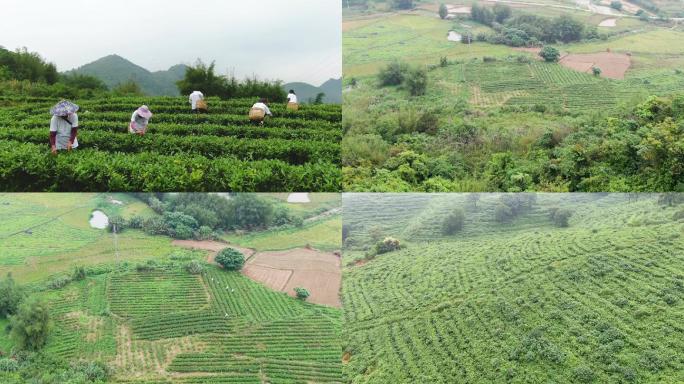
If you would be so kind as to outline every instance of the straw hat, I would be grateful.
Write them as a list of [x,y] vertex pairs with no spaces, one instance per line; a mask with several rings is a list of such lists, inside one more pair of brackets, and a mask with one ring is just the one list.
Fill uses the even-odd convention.
[[152,116],[152,114],[148,107],[145,105],[143,105],[136,110],[136,113],[140,116],[146,119],[150,119]]
[[79,106],[67,100],[62,100],[50,109],[50,113],[55,116],[67,116],[79,110]]

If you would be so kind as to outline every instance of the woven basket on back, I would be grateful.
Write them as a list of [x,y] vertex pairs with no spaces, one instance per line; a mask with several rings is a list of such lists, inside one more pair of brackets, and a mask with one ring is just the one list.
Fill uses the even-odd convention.
[[250,120],[255,121],[259,121],[263,120],[265,116],[265,112],[263,109],[257,108],[252,108],[251,110],[250,108],[249,116]]
[[298,103],[288,102],[287,106],[287,110],[296,111],[299,109],[299,105]]
[[196,103],[197,109],[206,110],[208,110],[208,108],[207,104],[205,100],[198,100]]

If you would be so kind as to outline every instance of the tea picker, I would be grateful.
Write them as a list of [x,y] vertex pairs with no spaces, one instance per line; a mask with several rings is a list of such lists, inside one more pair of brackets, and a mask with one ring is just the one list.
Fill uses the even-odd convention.
[[297,98],[296,94],[294,90],[290,90],[287,96],[288,103],[287,104],[287,110],[297,111],[299,107]]
[[192,111],[194,113],[198,113],[202,112],[206,113],[208,110],[206,101],[204,100],[204,96],[202,92],[198,91],[193,91],[189,96],[189,101],[191,105]]
[[137,134],[141,135],[141,136],[145,134],[149,123],[149,119],[152,117],[152,113],[146,105],[143,105],[133,112],[129,126],[129,132],[133,134]]
[[50,112],[52,116],[50,127],[50,143],[51,151],[54,155],[60,150],[65,150],[69,151],[74,148],[78,147],[77,135],[79,126],[78,115],[75,113],[79,110],[79,106],[67,100],[62,100],[51,108]]
[[262,97],[259,101],[252,106],[249,113],[249,117],[252,122],[257,122],[262,125],[264,121],[266,115],[273,116],[267,104],[267,100]]

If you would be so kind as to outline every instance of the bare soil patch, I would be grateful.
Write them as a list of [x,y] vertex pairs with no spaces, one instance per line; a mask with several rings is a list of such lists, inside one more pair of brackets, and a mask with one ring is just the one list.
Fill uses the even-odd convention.
[[610,19],[605,19],[600,22],[598,26],[601,27],[616,27],[616,25],[617,19],[613,18],[608,18]]
[[341,307],[339,296],[341,281],[340,258],[333,253],[328,253],[310,249],[299,248],[285,251],[261,252],[254,255],[247,263],[243,269],[243,274],[272,288],[286,293],[291,296],[295,297],[294,287],[305,287],[312,295],[308,298],[309,302],[337,307]]
[[631,59],[629,55],[620,53],[606,52],[600,53],[582,54],[567,54],[560,59],[559,63],[568,68],[582,72],[591,73],[593,66],[600,68],[602,72],[600,76],[615,79],[624,79],[625,74],[631,65]]
[[206,240],[202,241],[190,240],[174,240],[171,244],[181,247],[191,249],[203,250],[208,251],[207,262],[214,263],[214,259],[217,253],[221,250],[228,247],[233,248],[241,252],[245,255],[245,259],[250,257],[256,252],[252,249],[239,247],[228,243]]

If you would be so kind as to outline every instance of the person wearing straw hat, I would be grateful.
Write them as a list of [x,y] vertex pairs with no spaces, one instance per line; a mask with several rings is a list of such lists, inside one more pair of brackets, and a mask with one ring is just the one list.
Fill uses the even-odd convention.
[[152,113],[146,105],[143,105],[133,112],[133,113],[129,127],[129,132],[133,134],[137,134],[141,135],[141,136],[145,134],[149,123],[149,119],[152,117]]
[[202,92],[196,90],[192,92],[189,96],[189,101],[191,105],[192,112],[195,113],[199,113],[201,109],[207,110],[206,109],[206,103],[204,100],[204,96]]
[[74,148],[78,147],[77,135],[79,125],[77,112],[80,106],[66,100],[62,100],[51,108],[50,112],[52,116],[50,127],[50,143],[51,151],[54,155],[60,150],[65,150],[69,151]]
[[266,115],[273,116],[267,104],[267,100],[265,98],[261,98],[258,102],[254,104],[250,110],[249,115],[250,120],[254,122],[258,122],[263,125],[264,119]]
[[290,110],[297,111],[299,106],[298,107],[298,102],[297,97],[294,90],[289,90],[289,92],[287,96],[288,103],[287,104],[287,109]]

